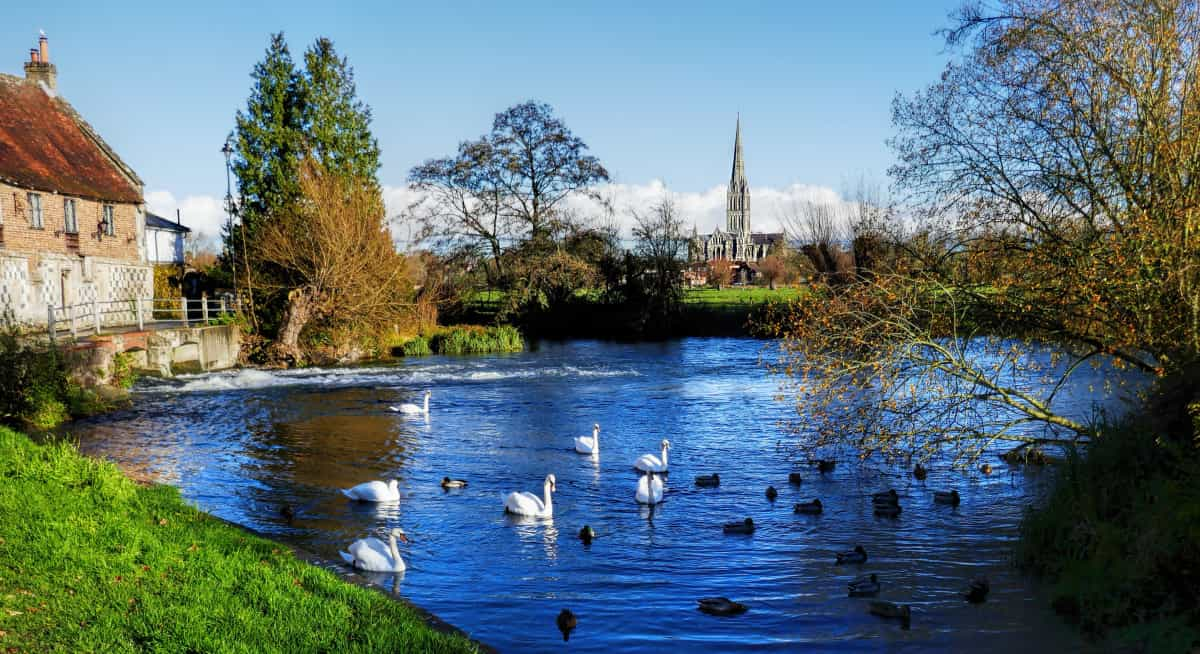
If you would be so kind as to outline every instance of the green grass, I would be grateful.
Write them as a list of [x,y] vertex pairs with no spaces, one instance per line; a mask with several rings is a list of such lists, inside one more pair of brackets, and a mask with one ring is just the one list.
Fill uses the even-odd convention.
[[84,652],[462,652],[476,649],[467,639],[433,631],[410,608],[379,593],[340,581],[334,574],[298,560],[279,544],[248,534],[186,505],[171,486],[139,487],[111,464],[84,457],[68,444],[36,445],[23,435],[0,426],[0,624],[0,650]]
[[731,287],[722,289],[704,288],[693,288],[684,290],[684,304],[732,305],[745,304],[760,304],[772,301],[782,301],[794,299],[800,296],[803,290],[795,287],[780,287],[773,291],[765,287]]
[[418,356],[432,354],[449,354],[453,355],[519,352],[524,350],[524,340],[518,329],[508,325],[486,327],[474,325],[458,325],[460,326],[440,327],[428,335],[420,335],[407,340],[399,346],[391,348],[393,356]]

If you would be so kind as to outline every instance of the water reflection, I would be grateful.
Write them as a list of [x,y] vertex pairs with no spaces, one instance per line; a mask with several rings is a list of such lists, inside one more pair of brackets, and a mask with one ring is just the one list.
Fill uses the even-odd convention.
[[[935,462],[925,483],[913,480],[907,467],[840,465],[827,475],[789,461],[780,422],[794,415],[789,404],[774,401],[777,385],[756,366],[762,343],[735,339],[691,339],[672,343],[625,345],[584,342],[545,344],[537,351],[513,356],[415,359],[400,366],[276,373],[244,371],[142,385],[136,409],[75,426],[84,450],[135,463],[175,484],[200,507],[337,561],[337,552],[359,538],[401,526],[412,539],[401,551],[410,569],[403,575],[383,574],[374,580],[504,651],[544,651],[562,647],[554,616],[567,605],[581,617],[569,645],[579,651],[791,651],[802,649],[937,651],[1078,650],[1079,641],[1052,613],[1039,590],[1010,567],[1009,556],[1022,512],[1050,478],[1043,472],[996,463],[991,477],[953,472]],[[905,632],[868,614],[864,602],[846,597],[846,581],[872,571],[886,582],[883,599],[914,605],[912,630]],[[660,505],[638,506],[633,461],[669,437],[672,478]],[[547,472],[558,477],[552,520],[504,515],[503,494],[516,489],[540,493]],[[350,503],[339,491],[365,480],[400,480],[401,499],[389,504]],[[751,607],[737,618],[715,618],[696,611],[696,597],[728,596]],[[967,606],[957,594],[967,579],[982,572],[992,579],[992,595],[984,606]],[[402,416],[388,409],[428,389],[434,392],[430,418]],[[870,495],[894,487],[904,510],[895,520],[874,516]],[[600,457],[575,454],[572,439],[598,421],[603,429]],[[867,565],[846,567],[833,564],[834,553],[861,543],[871,553]],[[721,525],[750,516],[758,528],[752,536],[725,536]],[[934,504],[931,491],[957,488],[963,501],[957,508]],[[825,505],[820,516],[795,515],[792,504],[817,498]],[[694,476],[716,473],[722,478],[717,488],[694,488]],[[439,484],[444,476],[467,479],[468,487],[446,491]],[[585,523],[597,531],[589,546],[576,535]],[[780,490],[775,503],[763,495],[767,484]],[[793,469],[805,478],[799,486],[786,482]]]

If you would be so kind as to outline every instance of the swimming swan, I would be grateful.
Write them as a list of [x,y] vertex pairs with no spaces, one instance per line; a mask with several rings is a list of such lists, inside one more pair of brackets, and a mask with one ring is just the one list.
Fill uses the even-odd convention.
[[653,454],[644,454],[635,461],[634,468],[643,472],[668,472],[668,452],[671,446],[669,440],[663,439],[661,442],[661,459]]
[[650,472],[649,474],[641,477],[638,482],[635,498],[638,503],[652,505],[662,502],[663,498],[663,482],[654,472]]
[[347,552],[339,552],[342,558],[353,567],[357,569],[376,572],[401,572],[406,569],[406,565],[397,548],[397,538],[405,542],[409,542],[402,529],[396,528],[389,533],[389,539],[386,544],[378,538],[372,537],[358,540],[350,545]]
[[405,403],[398,406],[391,406],[390,408],[393,412],[397,412],[408,415],[429,415],[429,403],[432,392],[427,390],[424,395],[424,403],[423,407],[413,403]]
[[505,512],[518,515],[545,518],[552,517],[553,511],[551,494],[556,491],[556,480],[554,474],[548,474],[544,482],[544,500],[529,492],[513,492],[508,494],[504,501]]
[[399,500],[398,481],[394,479],[389,482],[377,481],[372,481],[359,484],[349,489],[342,489],[342,493],[351,500],[369,502],[386,502]]
[[580,436],[575,438],[575,451],[581,454],[588,454],[597,455],[599,452],[598,438],[600,427],[598,423],[593,425],[593,431],[592,436]]

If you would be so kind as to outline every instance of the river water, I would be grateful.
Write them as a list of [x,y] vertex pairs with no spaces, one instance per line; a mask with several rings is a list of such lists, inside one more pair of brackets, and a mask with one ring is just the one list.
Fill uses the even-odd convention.
[[[990,477],[934,468],[922,483],[900,468],[841,464],[829,475],[789,462],[779,422],[795,416],[788,403],[775,400],[779,384],[759,367],[764,341],[718,338],[631,345],[589,341],[541,344],[535,351],[512,355],[420,358],[389,366],[273,372],[245,370],[139,384],[134,409],[73,425],[82,449],[147,471],[205,510],[338,562],[337,552],[354,540],[399,525],[412,540],[400,548],[409,568],[401,577],[383,576],[378,581],[502,652],[563,650],[554,617],[565,607],[579,616],[567,647],[577,651],[1010,651],[1076,651],[1084,645],[1049,609],[1046,593],[1009,564],[1021,514],[1048,486],[1051,472],[1008,468],[996,461]],[[634,460],[666,437],[673,443],[665,501],[653,510],[635,504]],[[847,580],[872,571],[883,581],[882,598],[913,605],[911,630],[867,614],[867,600],[846,597]],[[557,475],[553,520],[518,520],[503,514],[502,494],[517,489],[540,494],[546,473]],[[363,481],[399,479],[402,500],[392,505],[355,505],[337,491]],[[696,598],[723,595],[747,604],[748,613],[723,619],[698,612]],[[874,518],[869,494],[891,487],[898,490],[904,510],[899,519]],[[969,577],[988,575],[993,588],[986,604],[970,606],[957,595]],[[598,422],[602,426],[599,461],[573,452],[573,439]],[[427,389],[433,392],[429,419],[403,417],[388,406],[415,401]],[[862,566],[834,566],[834,553],[862,543],[871,558]],[[759,527],[752,536],[723,535],[721,524],[750,516]],[[957,509],[933,504],[931,491],[955,488],[963,498]],[[822,516],[795,515],[791,505],[817,497],[826,505]],[[466,489],[443,491],[438,482],[444,475],[469,480]],[[694,476],[718,472],[720,488],[695,488]],[[575,536],[585,523],[599,534],[589,547]],[[789,486],[786,475],[796,469],[804,475],[802,486]],[[290,526],[278,511],[288,504],[297,516]],[[781,491],[773,504],[764,495],[768,484]]]

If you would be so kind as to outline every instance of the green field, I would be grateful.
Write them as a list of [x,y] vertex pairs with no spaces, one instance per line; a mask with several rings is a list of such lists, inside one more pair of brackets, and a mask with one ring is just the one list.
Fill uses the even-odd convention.
[[332,573],[299,560],[281,545],[248,534],[184,504],[175,488],[163,486],[140,487],[111,464],[84,457],[68,444],[36,445],[23,435],[0,426],[0,582],[0,651],[124,652],[468,652],[477,649],[464,638],[434,631],[409,607],[372,590],[348,584]]
[[703,288],[686,289],[684,293],[684,302],[690,304],[734,305],[743,304],[760,304],[772,301],[784,301],[794,299],[800,296],[803,290],[796,287],[782,287],[772,290],[765,287],[732,287],[723,289]]

